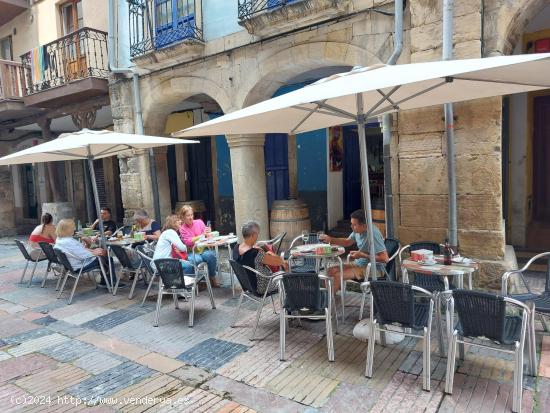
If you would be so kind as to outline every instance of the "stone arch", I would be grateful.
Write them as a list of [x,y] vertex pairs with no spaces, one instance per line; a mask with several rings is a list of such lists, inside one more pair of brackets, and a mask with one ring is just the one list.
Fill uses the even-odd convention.
[[224,89],[220,87],[214,82],[206,78],[198,76],[181,76],[158,81],[154,81],[146,82],[142,87],[142,109],[144,116],[144,128],[146,133],[153,134],[163,133],[167,117],[172,112],[175,105],[194,95],[201,94],[207,95],[217,102],[224,113],[228,113],[231,109],[230,98]]
[[507,55],[512,54],[522,34],[527,26],[536,15],[548,4],[547,0],[527,0],[523,1],[505,2],[505,4],[501,1],[492,1],[491,10],[486,10],[485,17],[483,22],[486,32],[484,40],[486,56],[499,55]]
[[365,66],[382,63],[379,57],[367,50],[348,43],[338,42],[311,42],[293,46],[279,51],[258,62],[257,76],[246,79],[237,93],[235,100],[238,107],[245,107],[272,97],[273,93],[293,78],[300,74],[311,70],[329,66],[352,66],[361,65]]

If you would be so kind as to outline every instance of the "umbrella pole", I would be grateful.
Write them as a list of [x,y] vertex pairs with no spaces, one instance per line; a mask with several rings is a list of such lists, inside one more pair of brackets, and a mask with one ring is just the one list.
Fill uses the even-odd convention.
[[89,155],[88,158],[88,163],[94,198],[96,209],[96,213],[99,224],[100,232],[100,244],[102,248],[105,248],[106,243],[105,240],[104,228],[102,220],[101,221],[100,210],[99,197],[97,188],[97,184],[95,175],[95,171],[93,163],[93,158],[90,152],[90,148],[88,148]]
[[365,127],[367,121],[367,117],[364,113],[363,97],[361,93],[356,95],[357,101],[357,109],[358,113],[357,118],[359,144],[361,164],[362,188],[365,210],[365,218],[367,225],[367,229],[368,233],[370,250],[369,249],[370,263],[370,275],[372,279],[376,279],[376,256],[374,244],[374,240],[372,214],[369,179],[367,149]]

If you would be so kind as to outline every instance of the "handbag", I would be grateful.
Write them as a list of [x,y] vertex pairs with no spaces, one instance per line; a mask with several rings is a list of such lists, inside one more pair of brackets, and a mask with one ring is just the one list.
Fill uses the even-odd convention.
[[172,258],[174,258],[184,260],[188,260],[188,255],[186,251],[182,251],[178,249],[173,245],[172,246],[171,254]]

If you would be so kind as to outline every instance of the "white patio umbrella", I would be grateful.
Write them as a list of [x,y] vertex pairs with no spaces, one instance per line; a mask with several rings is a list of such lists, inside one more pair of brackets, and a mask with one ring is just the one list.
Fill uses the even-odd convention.
[[538,90],[550,88],[550,53],[540,54],[505,56],[477,59],[453,60],[391,66],[379,65],[357,69],[329,77],[303,88],[231,113],[173,134],[180,137],[228,134],[284,133],[293,134],[354,122],[358,124],[362,179],[362,186],[366,217],[370,239],[371,274],[375,278],[375,261],[368,173],[367,152],[364,125],[368,119],[387,113],[462,101]]
[[[12,165],[28,163],[50,162],[55,161],[87,160],[89,168],[97,213],[99,214],[100,206],[93,162],[94,160],[116,155],[131,154],[136,150],[140,150],[176,144],[197,143],[196,141],[152,136],[129,134],[105,130],[95,130],[83,129],[77,132],[62,134],[56,139],[47,142],[0,158],[0,165]],[[103,222],[99,219],[100,232],[102,245],[105,246]]]

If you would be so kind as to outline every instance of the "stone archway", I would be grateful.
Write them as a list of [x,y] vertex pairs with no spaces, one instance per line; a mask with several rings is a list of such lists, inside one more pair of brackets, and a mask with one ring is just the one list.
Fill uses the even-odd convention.
[[484,40],[484,56],[505,55],[512,54],[514,49],[526,27],[533,18],[548,4],[547,0],[526,0],[522,1],[514,0],[490,0],[485,3],[485,14],[483,24],[485,28]]
[[242,85],[235,98],[238,107],[245,107],[269,98],[282,86],[286,84],[291,79],[302,73],[328,66],[352,66],[361,65],[365,66],[382,63],[381,59],[371,52],[363,48],[348,43],[330,42],[311,42],[290,47],[279,51],[258,62],[257,66],[258,76],[248,78]]

